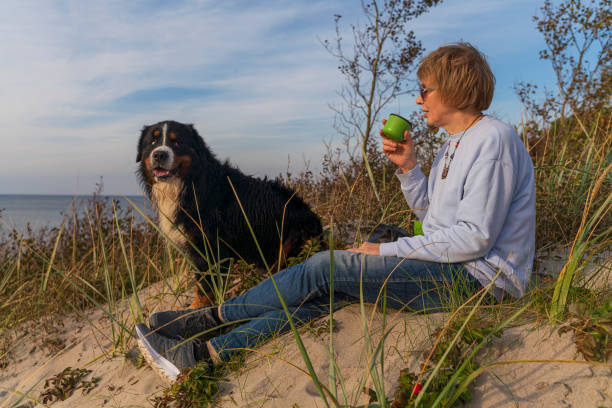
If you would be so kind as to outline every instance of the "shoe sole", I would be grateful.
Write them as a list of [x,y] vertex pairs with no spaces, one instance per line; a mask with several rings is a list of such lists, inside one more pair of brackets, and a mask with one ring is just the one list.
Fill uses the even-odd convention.
[[170,383],[174,382],[180,373],[180,371],[176,366],[166,359],[153,348],[146,338],[146,334],[141,331],[140,327],[136,326],[136,331],[138,338],[137,345],[141,353],[151,368],[153,368],[156,373]]

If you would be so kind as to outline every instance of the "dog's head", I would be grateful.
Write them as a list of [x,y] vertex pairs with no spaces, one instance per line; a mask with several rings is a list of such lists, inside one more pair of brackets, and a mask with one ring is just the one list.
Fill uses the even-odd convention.
[[205,148],[204,143],[192,125],[171,121],[164,121],[143,128],[139,141],[136,161],[141,163],[140,169],[142,179],[149,184],[168,181],[175,177],[186,179],[193,170],[193,167],[198,167],[202,158],[200,152]]

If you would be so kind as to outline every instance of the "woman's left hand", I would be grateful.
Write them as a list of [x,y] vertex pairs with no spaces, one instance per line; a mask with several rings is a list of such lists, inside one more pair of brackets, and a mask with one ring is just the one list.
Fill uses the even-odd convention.
[[363,253],[369,255],[374,255],[379,256],[380,254],[380,243],[375,243],[365,242],[358,248],[351,248],[347,250],[349,251],[359,253]]

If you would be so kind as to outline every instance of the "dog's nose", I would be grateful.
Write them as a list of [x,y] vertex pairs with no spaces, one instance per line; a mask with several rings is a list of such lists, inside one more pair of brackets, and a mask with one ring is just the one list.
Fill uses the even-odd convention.
[[162,162],[167,160],[168,158],[168,154],[167,152],[163,150],[161,150],[153,152],[152,156],[155,161]]

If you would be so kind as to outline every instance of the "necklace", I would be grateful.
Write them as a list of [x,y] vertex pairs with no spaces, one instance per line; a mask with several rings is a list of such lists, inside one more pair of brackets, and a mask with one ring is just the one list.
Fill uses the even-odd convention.
[[456,143],[453,152],[449,157],[449,153],[451,141],[450,140],[445,153],[444,158],[444,165],[441,177],[443,179],[447,178],[448,171],[451,163],[454,158],[457,149],[461,140],[467,131],[469,129],[482,117],[484,116],[481,112],[470,124],[462,133]]

